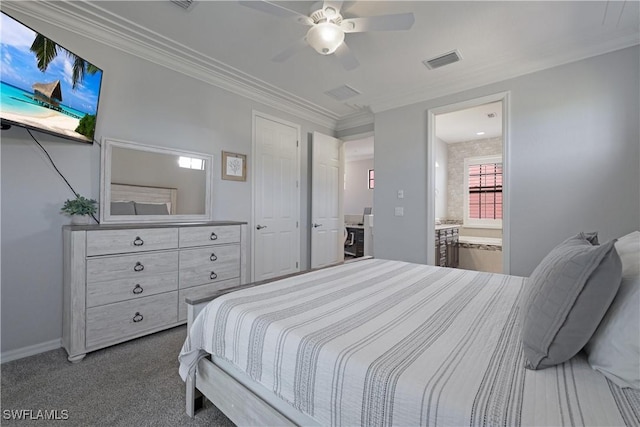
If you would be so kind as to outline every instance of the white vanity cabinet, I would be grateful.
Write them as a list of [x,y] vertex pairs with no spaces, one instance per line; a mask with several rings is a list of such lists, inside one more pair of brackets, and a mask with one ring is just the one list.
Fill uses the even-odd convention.
[[131,339],[186,323],[186,305],[183,299],[202,297],[246,282],[246,224],[237,222],[209,222],[192,224],[96,225],[63,227],[64,266],[63,346],[67,351],[69,361],[79,361],[89,352]]

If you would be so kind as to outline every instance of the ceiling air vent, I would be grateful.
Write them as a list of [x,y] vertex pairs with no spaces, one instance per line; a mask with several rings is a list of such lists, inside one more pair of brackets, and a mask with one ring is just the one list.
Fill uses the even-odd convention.
[[455,50],[431,59],[425,60],[423,62],[426,67],[430,69],[434,69],[438,68],[460,61],[462,58],[460,54],[457,50]]
[[194,0],[171,0],[171,2],[177,5],[186,10],[188,10],[193,6],[194,2]]
[[353,97],[360,94],[360,92],[346,85],[342,85],[334,89],[324,92],[327,95],[339,101],[343,101]]

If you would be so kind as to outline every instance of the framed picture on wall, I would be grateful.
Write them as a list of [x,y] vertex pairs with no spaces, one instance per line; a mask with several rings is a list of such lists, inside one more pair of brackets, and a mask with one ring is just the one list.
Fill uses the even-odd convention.
[[227,180],[242,181],[246,181],[246,155],[222,151],[222,179]]

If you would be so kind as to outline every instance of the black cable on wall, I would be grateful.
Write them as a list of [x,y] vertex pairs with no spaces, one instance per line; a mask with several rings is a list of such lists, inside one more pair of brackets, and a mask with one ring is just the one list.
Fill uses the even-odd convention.
[[[55,170],[64,181],[76,197],[80,196],[79,195],[72,186],[66,178],[58,168],[53,160],[47,151],[39,141],[35,138],[30,129],[26,128],[27,131],[33,140],[40,148],[44,152],[51,164]],[[93,213],[91,216],[98,225],[100,223]]]

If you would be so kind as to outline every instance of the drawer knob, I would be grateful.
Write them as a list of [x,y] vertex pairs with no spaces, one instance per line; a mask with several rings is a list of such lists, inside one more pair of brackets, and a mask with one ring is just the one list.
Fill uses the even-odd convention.
[[213,252],[210,257],[210,261],[216,261],[218,259],[216,255]]
[[137,262],[133,269],[135,270],[133,271],[139,272],[144,270],[144,265],[139,262]]
[[141,246],[145,243],[144,242],[138,235],[133,242],[134,246]]
[[137,323],[143,320],[143,315],[142,315],[138,312],[136,312],[132,320],[133,320],[133,322]]
[[133,293],[136,294],[141,294],[143,292],[143,288],[138,284],[137,283],[133,290]]
[[212,232],[210,236],[210,240],[217,240],[218,238],[218,237],[215,232]]
[[217,278],[217,274],[216,273],[212,271],[210,275],[210,279],[213,280],[215,280]]

